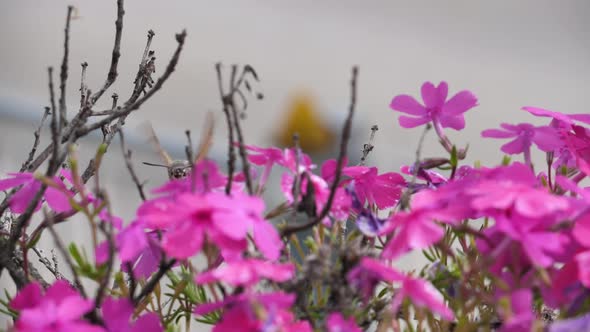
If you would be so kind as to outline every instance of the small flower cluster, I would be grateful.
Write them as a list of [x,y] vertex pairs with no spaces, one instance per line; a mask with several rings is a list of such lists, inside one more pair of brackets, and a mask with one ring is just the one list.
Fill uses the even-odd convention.
[[[14,331],[175,331],[184,319],[187,328],[193,320],[213,325],[213,331],[291,332],[302,331],[356,332],[373,329],[392,330],[474,331],[491,327],[504,331],[586,331],[590,326],[590,190],[582,184],[590,172],[590,114],[563,114],[531,106],[522,108],[533,116],[550,120],[545,126],[501,123],[501,129],[484,130],[481,137],[511,140],[500,148],[508,155],[522,155],[523,162],[511,162],[508,156],[495,167],[463,164],[468,150],[455,147],[444,130],[465,128],[464,113],[478,105],[474,93],[464,90],[448,99],[448,84],[425,82],[421,89],[422,102],[407,94],[394,97],[389,107],[402,114],[398,121],[403,128],[433,127],[444,149],[444,156],[411,161],[398,172],[382,172],[377,167],[349,164],[348,158],[329,159],[318,167],[298,146],[286,149],[241,145],[252,171],[226,175],[214,161],[203,159],[193,166],[190,176],[163,184],[138,206],[134,219],[126,223],[112,214],[107,197],[84,188],[76,169],[64,170],[56,177],[16,172],[0,182],[0,190],[19,189],[8,199],[11,211],[22,215],[41,188],[47,188],[35,211],[45,202],[56,215],[83,213],[93,226],[94,260],[88,258],[72,244],[69,249],[78,275],[95,282],[99,291],[91,298],[78,281],[57,280],[46,289],[33,281],[20,290],[7,305],[15,320]],[[285,197],[281,205],[268,209],[261,196],[265,189],[275,185],[269,178],[274,167],[283,173],[277,187]],[[393,266],[398,259],[417,250],[430,261],[421,271],[403,271]],[[547,166],[537,172],[533,160],[534,146],[546,156]],[[47,225],[41,224],[35,237],[22,239],[25,254]],[[558,315],[544,320],[543,310]],[[256,184],[253,190],[248,189],[247,180]],[[112,273],[116,284],[109,288]],[[193,258],[204,259],[193,265]]]

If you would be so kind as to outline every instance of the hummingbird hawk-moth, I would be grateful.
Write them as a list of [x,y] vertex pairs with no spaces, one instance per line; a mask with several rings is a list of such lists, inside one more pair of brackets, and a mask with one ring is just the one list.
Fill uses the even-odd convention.
[[214,124],[212,112],[208,112],[206,116],[200,141],[196,154],[193,162],[185,159],[172,159],[162,146],[153,128],[150,123],[147,123],[146,128],[148,132],[149,139],[154,146],[157,152],[160,156],[164,164],[148,163],[150,162],[142,162],[146,165],[167,168],[169,179],[181,179],[187,177],[191,170],[192,165],[196,164],[205,158],[207,155],[213,140],[213,132]]

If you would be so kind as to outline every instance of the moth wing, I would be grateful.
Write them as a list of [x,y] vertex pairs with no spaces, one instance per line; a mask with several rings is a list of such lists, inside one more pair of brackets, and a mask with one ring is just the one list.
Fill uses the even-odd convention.
[[204,124],[200,142],[195,157],[195,164],[199,162],[204,159],[207,155],[209,151],[212,144],[213,140],[214,120],[212,112],[207,112]]
[[153,127],[150,122],[145,122],[142,126],[144,131],[147,133],[149,141],[153,145],[157,152],[160,156],[167,167],[170,167],[173,161],[169,154],[164,150],[155,132]]

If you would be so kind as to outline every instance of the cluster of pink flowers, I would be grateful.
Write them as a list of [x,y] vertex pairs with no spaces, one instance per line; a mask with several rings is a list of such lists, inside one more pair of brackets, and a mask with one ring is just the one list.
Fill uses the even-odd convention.
[[[461,275],[477,275],[482,285],[492,285],[473,292],[482,305],[493,309],[503,331],[528,331],[539,320],[534,303],[540,303],[559,311],[564,319],[548,325],[549,331],[572,331],[589,325],[587,302],[590,297],[590,190],[581,184],[590,173],[590,134],[588,114],[565,114],[534,107],[522,108],[533,116],[550,119],[547,125],[501,123],[501,129],[484,129],[482,137],[511,140],[500,148],[506,154],[523,156],[523,160],[491,167],[459,165],[463,158],[444,132],[447,127],[458,131],[465,127],[464,113],[477,105],[477,98],[469,91],[461,91],[448,99],[448,84],[425,82],[421,88],[422,104],[409,94],[394,97],[389,107],[401,113],[399,124],[406,129],[431,124],[449,156],[421,160],[396,172],[380,172],[377,167],[354,165],[343,159],[341,171],[335,159],[324,161],[316,175],[312,158],[296,148],[283,149],[245,146],[256,185],[253,195],[246,194],[243,174],[234,175],[234,183],[226,189],[228,178],[210,159],[199,162],[188,178],[171,181],[153,191],[153,196],[139,205],[135,218],[125,225],[71,178],[75,176],[63,170],[61,177],[52,178],[19,172],[0,182],[0,190],[21,187],[10,199],[11,211],[22,214],[43,184],[47,187],[43,198],[54,212],[71,211],[73,206],[92,205],[102,222],[112,224],[113,244],[106,240],[94,248],[97,268],[110,263],[113,248],[122,270],[134,278],[147,280],[168,263],[191,274],[189,282],[206,294],[207,301],[195,300],[184,308],[200,319],[213,319],[214,331],[304,331],[356,332],[369,327],[362,322],[387,290],[387,314],[378,315],[391,327],[400,328],[396,322],[410,303],[440,323],[457,324],[467,320],[479,321],[465,311],[470,285]],[[36,282],[24,287],[9,304],[18,314],[14,328],[19,331],[161,331],[174,321],[144,304],[141,315],[132,296],[108,297],[99,308],[61,279],[44,291]],[[261,196],[276,165],[283,170],[279,187],[289,208],[285,215],[304,212],[309,219],[319,216],[325,208],[329,211],[310,237],[306,249],[314,252],[307,258],[298,238],[282,238],[278,228],[264,216],[267,208]],[[364,249],[362,256],[344,259],[345,254],[332,254],[322,261],[318,258],[327,242],[335,248],[346,248],[345,242],[355,238],[337,235],[351,219]],[[397,258],[416,250],[434,253],[431,273],[406,273],[392,267]],[[323,294],[340,287],[357,297],[348,302],[357,309],[327,304]],[[342,271],[346,285],[322,285],[331,271]],[[534,146],[546,156],[547,166],[537,172],[533,163]],[[207,258],[204,270],[196,271],[189,259],[199,256]],[[433,169],[448,164],[449,176]],[[299,287],[310,287],[307,295],[292,291]],[[337,172],[341,172],[340,181],[331,193]],[[311,208],[299,208],[305,200]],[[174,288],[175,300],[182,290]]]

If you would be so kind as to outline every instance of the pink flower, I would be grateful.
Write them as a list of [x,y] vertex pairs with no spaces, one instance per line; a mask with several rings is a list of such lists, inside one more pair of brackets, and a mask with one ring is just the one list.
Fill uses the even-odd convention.
[[443,81],[436,87],[430,82],[426,82],[422,85],[421,92],[424,106],[411,96],[407,95],[399,95],[393,98],[389,108],[409,115],[411,116],[400,116],[399,121],[400,125],[405,128],[412,128],[432,121],[436,127],[451,128],[458,130],[464,129],[465,123],[463,113],[476,106],[477,106],[477,98],[469,91],[465,90],[458,93],[447,101],[448,87],[447,83]]
[[565,114],[536,107],[527,106],[522,108],[524,110],[536,116],[541,117],[550,117],[557,121],[570,125],[574,124],[574,121],[578,121],[583,122],[590,125],[590,114]]
[[[144,223],[140,221],[135,221],[116,235],[115,248],[121,261],[121,266],[122,270],[128,272],[128,263],[132,266],[135,278],[146,278],[156,271],[160,263],[162,256],[162,249],[158,243],[158,237],[155,231],[146,232]],[[109,251],[108,242],[105,241],[98,245],[95,251],[96,261],[98,265],[106,263],[108,259]]]
[[481,133],[482,137],[497,138],[514,138],[513,140],[505,144],[501,147],[502,151],[508,154],[513,154],[524,153],[526,163],[530,165],[530,148],[533,143],[541,150],[547,152],[551,152],[563,145],[560,140],[557,131],[553,128],[549,126],[544,126],[536,127],[527,123],[522,123],[515,125],[504,123],[501,124],[502,129],[491,129],[485,130]]
[[58,280],[43,293],[41,286],[37,283],[31,283],[24,287],[10,303],[10,306],[14,309],[20,311],[18,320],[15,325],[17,331],[22,332],[102,332],[106,331],[102,327],[94,326],[84,321],[81,316],[92,310],[94,306],[93,301],[84,299],[64,280]]
[[294,332],[313,332],[308,322],[295,322],[292,314],[288,311],[295,301],[295,295],[281,292],[258,294],[254,294],[246,292],[239,295],[234,295],[228,296],[222,301],[200,305],[195,308],[195,314],[199,315],[203,315],[216,310],[224,308],[226,309],[220,322],[213,328],[213,332],[228,332],[239,331],[250,332],[271,331]]
[[[19,214],[25,212],[27,207],[40,189],[42,185],[41,181],[37,179],[33,173],[8,173],[12,177],[0,181],[0,192],[9,189],[23,185],[9,200],[10,207],[12,211]],[[67,190],[62,181],[55,177],[51,179],[60,189],[48,187],[43,196],[52,210],[59,212],[64,212],[70,210],[71,206],[69,202],[70,195],[66,194]],[[34,210],[37,211],[41,206],[41,201]]]
[[154,313],[147,313],[138,318],[132,324],[130,321],[134,311],[134,307],[127,298],[117,299],[112,298],[106,298],[102,306],[103,319],[105,323],[108,332],[159,332],[163,331],[158,315]]
[[144,202],[137,212],[138,218],[144,220],[146,226],[153,229],[165,230],[162,241],[162,247],[169,256],[184,260],[200,251],[205,240],[209,241],[218,246],[225,259],[238,259],[247,246],[247,235],[251,232],[258,248],[267,258],[274,260],[278,258],[283,245],[274,226],[263,218],[264,204],[261,198],[249,196],[237,191],[232,197],[219,192],[211,192],[204,194],[185,192],[172,197],[164,197]]
[[[323,209],[328,200],[330,192],[330,186],[323,178],[305,170],[300,176],[300,195],[297,202],[301,202],[304,196],[312,193],[309,189],[313,189],[313,195],[315,206],[315,214],[319,215]],[[345,219],[348,215],[351,205],[351,201],[349,196],[341,186],[336,191],[332,206],[331,205],[330,215],[339,220]],[[294,203],[293,192],[293,188],[295,180],[295,175],[285,172],[281,179],[281,190],[289,203]],[[327,218],[324,222],[328,222]]]
[[399,309],[403,299],[408,298],[417,306],[421,306],[441,315],[444,319],[451,320],[454,318],[454,314],[445,304],[442,295],[429,283],[424,280],[405,275],[375,259],[367,257],[363,257],[358,265],[350,271],[347,277],[352,286],[360,289],[362,294],[366,297],[372,295],[375,287],[379,281],[400,283],[400,287],[398,288],[393,300],[392,309],[395,313]]
[[250,259],[230,262],[215,269],[201,273],[195,279],[196,284],[204,284],[222,281],[233,286],[252,286],[256,284],[263,278],[278,282],[283,282],[288,280],[294,276],[295,269],[293,264],[279,264],[256,259]]
[[331,313],[328,317],[326,321],[327,332],[363,332],[357,325],[354,319],[354,317],[350,317],[346,319],[339,313]]
[[510,302],[510,311],[506,311],[501,305],[498,309],[501,316],[504,319],[501,330],[503,332],[513,332],[530,331],[534,317],[531,291],[528,289],[520,289],[515,291],[509,296]]
[[572,128],[574,133],[569,133],[565,136],[565,140],[567,148],[572,157],[575,159],[578,169],[584,173],[588,176],[590,176],[590,130],[583,127],[574,125]]
[[348,167],[344,172],[353,179],[355,190],[361,202],[367,201],[370,204],[375,204],[378,209],[383,209],[393,207],[398,201],[401,195],[402,190],[405,186],[406,182],[402,176],[394,172],[384,173],[378,176],[376,167],[371,167],[365,170],[359,168]]

